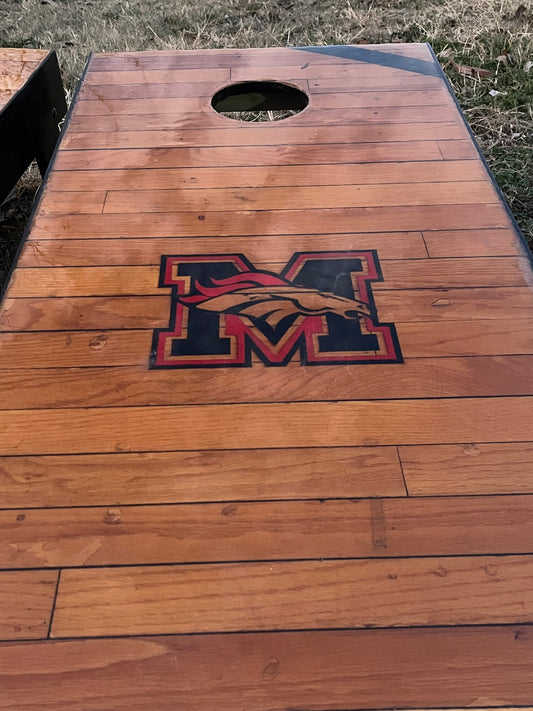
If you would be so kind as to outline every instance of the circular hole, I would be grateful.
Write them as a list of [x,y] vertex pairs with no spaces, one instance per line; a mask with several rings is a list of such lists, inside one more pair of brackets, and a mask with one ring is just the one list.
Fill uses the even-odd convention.
[[279,121],[294,115],[306,108],[309,102],[308,96],[301,90],[293,86],[283,83],[271,81],[263,81],[261,82],[241,82],[223,88],[213,96],[211,104],[215,111],[226,117],[240,121]]

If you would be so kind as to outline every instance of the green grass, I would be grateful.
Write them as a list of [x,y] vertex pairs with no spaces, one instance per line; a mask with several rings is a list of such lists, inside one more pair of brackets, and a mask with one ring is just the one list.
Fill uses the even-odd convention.
[[[67,91],[70,99],[90,51],[108,51],[341,44],[356,43],[427,41],[434,47],[491,168],[525,235],[533,245],[533,121],[531,104],[533,93],[533,66],[528,70],[528,62],[533,62],[533,7],[519,0],[363,0],[205,0],[173,2],[161,0],[0,0],[0,46],[54,48],[58,54]],[[20,234],[20,213],[26,211],[36,188],[36,178],[26,178],[20,192],[21,207],[14,210],[18,218],[0,216],[0,229],[9,229],[12,235]],[[481,68],[492,72],[484,76],[463,67]],[[0,271],[7,258],[0,253]]]

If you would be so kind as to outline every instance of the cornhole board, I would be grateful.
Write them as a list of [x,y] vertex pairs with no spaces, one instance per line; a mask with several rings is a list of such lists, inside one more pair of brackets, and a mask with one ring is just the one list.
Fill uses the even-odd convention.
[[[0,460],[0,608],[1,709],[248,711],[530,707],[533,697],[533,622],[532,273],[528,254],[428,45],[379,46],[106,54],[91,57],[3,302],[1,313],[2,456]],[[239,121],[214,111],[213,95],[226,110],[290,108],[291,101],[275,104],[273,82],[283,82],[306,96],[307,108],[277,123]],[[226,87],[252,81],[248,95]]]
[[42,175],[44,175],[59,135],[58,124],[66,113],[67,109],[56,53],[46,50],[32,49],[0,48],[0,203],[6,198],[32,160],[36,159]]

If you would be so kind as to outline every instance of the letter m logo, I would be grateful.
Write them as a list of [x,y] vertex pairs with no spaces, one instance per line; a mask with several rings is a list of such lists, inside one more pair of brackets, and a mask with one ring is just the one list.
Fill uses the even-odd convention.
[[322,365],[403,362],[394,324],[379,322],[370,283],[382,280],[377,252],[365,251],[295,253],[281,270],[256,268],[243,254],[162,256],[159,287],[172,287],[169,328],[154,330],[150,368],[247,367],[259,359],[267,366],[284,366],[294,357],[303,365]]

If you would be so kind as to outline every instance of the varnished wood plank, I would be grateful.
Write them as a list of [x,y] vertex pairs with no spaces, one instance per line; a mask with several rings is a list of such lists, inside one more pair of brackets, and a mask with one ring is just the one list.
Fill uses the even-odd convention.
[[432,229],[506,228],[510,226],[510,219],[500,204],[477,204],[473,205],[457,205],[452,209],[445,205],[415,206],[399,206],[375,208],[341,208],[337,209],[264,211],[246,210],[235,212],[176,213],[114,214],[93,215],[90,220],[81,215],[59,216],[40,216],[35,219],[32,228],[32,237],[40,239],[56,239],[59,235],[64,239],[92,238],[143,237],[148,233],[153,237],[171,237],[263,235],[268,223],[271,235],[300,234],[349,233],[356,229],[360,232],[371,231],[418,231]]
[[533,492],[533,448],[530,442],[518,442],[513,444],[499,443],[475,443],[421,447],[400,447],[400,454],[409,491],[412,496],[437,495],[453,495],[499,493],[504,494]]
[[429,161],[408,163],[325,164],[321,165],[278,166],[275,171],[268,167],[211,168],[181,169],[177,168],[113,170],[54,171],[47,181],[49,191],[151,190],[220,188],[239,187],[298,187],[318,185],[363,185],[367,184],[412,183],[432,181],[437,177],[439,183],[448,182],[477,181],[485,179],[484,167],[476,161],[437,162]]
[[[176,69],[158,72],[159,80],[163,82],[179,82],[183,80],[188,83],[209,81],[228,82],[230,78],[230,71],[229,67],[216,67],[211,66],[204,68],[196,68],[192,67]],[[136,69],[130,71],[126,70],[117,75],[114,71],[89,71],[85,78],[85,84],[89,86],[96,84],[108,84],[117,83],[121,84],[132,83],[137,83],[139,80],[139,71]],[[157,81],[152,70],[147,70],[142,73],[142,78],[144,82],[152,83]]]
[[[327,93],[343,91],[357,92],[382,90],[393,91],[401,89],[400,73],[404,75],[403,85],[407,90],[418,89],[437,90],[442,87],[442,78],[421,75],[384,68],[388,71],[376,72],[376,67],[364,64],[338,64],[310,65],[310,72],[301,76],[302,72],[297,68],[288,67],[285,71],[287,80],[292,83],[309,81],[310,92]],[[153,84],[159,83],[165,84],[183,81],[190,83],[194,81],[202,82],[218,80],[220,88],[229,83],[229,68],[221,68],[215,69],[173,69],[147,70],[143,71],[143,78],[146,83]],[[135,84],[139,82],[139,72],[134,70],[123,70],[119,72],[107,71],[91,72],[85,81],[90,85],[115,84]],[[242,70],[248,77],[245,81],[256,79],[258,75],[267,80],[284,80],[278,73],[280,67],[270,70]],[[324,78],[316,79],[313,74],[324,74]],[[335,77],[339,71],[343,80]]]
[[118,331],[82,331],[60,332],[49,331],[33,332],[8,332],[0,333],[0,367],[4,369],[35,368],[35,353],[39,353],[39,368],[101,366],[146,365],[146,355],[151,349],[153,333],[151,330],[120,330]]
[[[337,78],[330,72],[330,76],[320,79],[311,78],[308,80],[311,94],[326,94],[333,93],[373,91],[377,89],[388,91],[401,90],[402,86],[398,81],[397,77],[389,77],[385,76],[377,77],[367,76],[359,79],[354,77],[351,81],[347,81],[346,77],[343,79]],[[438,77],[410,74],[406,77],[404,87],[411,90],[416,89],[420,89],[437,90],[442,87],[442,79]]]
[[[378,191],[374,186],[347,185],[303,187],[294,193],[281,187],[230,189],[221,188],[207,191],[190,189],[186,192],[178,190],[109,191],[103,210],[105,213],[154,212],[193,212],[238,210],[244,207],[253,210],[278,210],[363,207],[401,205],[478,204],[499,202],[494,189],[487,181],[472,182],[424,183],[381,185]],[[54,196],[50,193],[48,203],[53,210]]]
[[422,499],[374,499],[222,504],[22,510],[0,511],[0,530],[8,534],[0,536],[0,565],[4,568],[63,567],[247,561],[298,559],[313,559],[530,553],[533,536],[533,496],[505,496]]
[[423,106],[427,107],[448,106],[454,101],[444,87],[432,89],[418,89],[398,91],[364,91],[360,92],[356,90],[351,93],[346,92],[336,93],[313,93],[311,97],[312,108],[351,108],[369,106],[376,107],[403,106],[414,107]]
[[[42,368],[101,366],[145,366],[147,355],[151,349],[153,332],[149,330],[126,330],[74,331],[8,332],[0,333],[0,368],[5,369],[30,369],[36,367],[35,352],[39,353],[38,366]],[[406,367],[416,369],[412,359],[419,358],[428,358],[435,378],[440,377],[447,366],[452,374],[456,368],[468,375],[470,368],[460,360],[455,369],[452,361],[444,362],[439,365],[439,358],[462,356],[477,356],[483,358],[475,362],[486,364],[493,362],[488,356],[533,354],[533,319],[522,318],[511,322],[507,319],[469,321],[467,338],[464,333],[463,322],[451,321],[402,323],[397,326],[403,354],[408,360]],[[507,362],[512,363],[514,359],[497,359],[496,363]],[[376,382],[377,374],[371,381]]]
[[479,154],[471,140],[440,140],[438,144],[441,154],[444,160],[479,159]]
[[119,568],[67,569],[62,572],[51,629],[51,637],[205,632],[337,628],[517,623],[529,621],[533,604],[533,556],[499,556],[495,557],[450,557],[329,561],[280,562]]
[[[153,295],[170,293],[170,289],[159,287],[159,264],[143,266],[91,266],[32,268],[18,269],[13,276],[8,293],[9,298],[33,297],[98,296],[108,296],[129,294],[140,295]],[[520,257],[485,258],[418,260],[384,260],[382,266],[383,280],[372,285],[373,292],[428,288],[438,283],[442,288],[502,286],[506,287],[531,285],[533,281],[528,258]],[[259,261],[257,267],[280,272],[284,265],[283,261],[266,263]],[[107,257],[102,250],[103,261]]]
[[[139,239],[30,240],[26,243],[18,260],[19,267],[85,266],[103,265],[159,265],[163,254],[198,254],[198,243],[178,238],[159,238]],[[244,237],[203,238],[201,242],[203,252],[215,254],[222,250],[227,253],[244,253],[256,265],[264,264],[272,252],[285,264],[295,251],[326,251],[339,248],[339,237],[335,235],[319,235],[296,235]],[[341,237],[344,250],[377,249],[383,263],[386,259],[423,259],[427,257],[427,251],[421,234],[417,232],[401,232],[397,233],[380,233],[346,234]]]
[[396,291],[376,292],[375,299],[381,319],[401,323],[417,321],[456,321],[461,319],[465,322],[481,319],[503,319],[510,308],[518,319],[530,317],[533,295],[528,287],[494,287],[490,288],[434,289],[404,290],[401,295],[403,298],[401,302]]
[[[275,61],[262,59],[239,58],[233,59],[226,55],[219,66],[210,77],[208,72],[198,68],[183,69],[172,67],[172,59],[151,58],[151,62],[144,59],[142,73],[138,66],[122,67],[118,69],[111,63],[106,62],[101,70],[93,61],[88,80],[88,84],[98,83],[107,84],[112,83],[125,84],[143,81],[147,83],[166,82],[190,82],[196,79],[200,81],[229,78],[222,75],[224,68],[231,67],[231,81],[294,81],[300,79],[323,79],[342,78],[353,83],[355,90],[360,90],[359,79],[364,78],[388,79],[396,88],[404,86],[409,89],[411,79],[429,78],[391,66],[380,66],[376,63],[331,56],[309,55],[301,52],[292,56],[294,63],[290,64],[290,55],[285,54],[285,59],[280,55]],[[200,66],[209,66],[204,62],[200,62]]]
[[48,711],[102,711],[112,698],[114,708],[123,711],[153,711],[155,703],[164,708],[179,699],[180,705],[194,711],[216,706],[221,711],[233,711],[239,705],[255,711],[269,711],[274,707],[308,708],[314,711],[337,711],[343,709],[443,707],[447,708],[513,705],[527,707],[533,694],[533,645],[529,626],[491,627],[269,633],[93,640],[0,645],[5,694],[0,700],[2,710],[33,711],[33,697],[39,696],[39,707]]
[[220,87],[221,83],[219,79],[191,82],[184,81],[167,83],[151,83],[143,80],[142,76],[138,75],[136,83],[117,83],[89,84],[83,83],[80,87],[77,99],[78,106],[82,101],[117,99],[147,99],[176,98],[184,101],[183,107],[197,110],[206,97],[212,97]]
[[450,321],[407,323],[398,324],[397,328],[403,353],[407,357],[472,356],[482,354],[524,354],[533,352],[533,319],[524,313],[523,317],[510,321],[504,317],[493,320],[468,320],[468,327],[465,332],[464,320]]
[[50,623],[58,575],[58,571],[28,571],[0,571],[0,640],[33,639],[42,639],[47,637]]
[[62,332],[46,331],[33,332],[29,331],[0,333],[0,351],[2,355],[1,366],[6,369],[35,368],[35,353],[39,353],[39,368],[54,368],[63,367],[72,368],[88,366],[146,365],[146,354],[151,351],[153,331],[149,330],[130,331],[122,330],[118,331],[66,331]]
[[[50,310],[50,300],[46,298],[16,299],[6,298],[0,317],[0,331],[125,329],[168,328],[169,312],[169,296],[116,296],[111,297],[56,297],[53,303],[54,309]],[[375,300],[381,321],[391,321],[397,324],[419,322],[503,320],[512,309],[517,319],[528,319],[533,305],[533,293],[526,287],[492,287],[494,288],[428,289],[402,290],[402,300],[395,291],[383,291],[375,293]]]
[[338,402],[295,402],[287,404],[249,404],[160,407],[112,407],[104,408],[0,411],[0,424],[3,434],[5,455],[16,455],[109,452],[215,449],[239,449],[244,441],[249,448],[310,447],[447,443],[452,442],[524,442],[530,437],[530,420],[533,414],[533,398],[528,397],[480,398]]
[[168,297],[138,297],[143,299],[141,312],[139,312],[140,304],[137,299],[129,297],[82,297],[66,299],[59,298],[53,302],[54,310],[50,309],[49,299],[6,299],[3,304],[4,308],[0,316],[0,327],[1,331],[22,330],[34,331],[45,330],[101,329],[148,328],[165,327],[168,323]]
[[[105,99],[101,101],[90,101],[80,102],[76,114],[75,128],[69,133],[83,133],[89,131],[123,131],[189,129],[210,129],[246,127],[247,124],[216,112],[210,105],[209,100],[179,99],[160,98],[162,99]],[[434,123],[451,122],[456,119],[456,110],[454,105],[433,107],[417,107],[415,113],[412,107],[397,106],[346,107],[334,108],[309,106],[305,111],[284,119],[283,126],[330,126],[369,125],[395,123]],[[255,130],[268,129],[272,127],[272,123],[265,121],[253,123]],[[187,102],[185,108],[181,107],[182,102]]]
[[[271,66],[292,64],[299,67],[306,61],[319,64],[348,64],[364,62],[366,58],[358,59],[328,52],[307,52],[305,47],[300,48],[284,47],[263,47],[265,48],[227,49],[198,49],[177,53],[173,50],[150,50],[139,52],[115,52],[99,53],[91,57],[90,63],[92,74],[104,70],[120,71],[129,70],[147,70],[164,69],[170,67],[197,68],[217,66]],[[435,61],[426,43],[394,43],[392,44],[374,44],[352,45],[360,52],[377,51],[386,58],[392,55],[405,56]],[[370,53],[367,61],[373,61]]]
[[[513,254],[523,254],[524,250],[516,238],[514,231],[507,229],[489,230],[424,231],[424,239],[430,257],[435,258],[451,257],[490,256],[503,256]],[[466,161],[455,163],[445,163],[445,165],[470,163]]]
[[53,192],[46,190],[47,199],[40,204],[38,208],[38,214],[43,215],[86,214],[97,214],[102,213],[104,206],[106,195],[105,191],[89,192]]
[[[205,131],[192,129],[109,132],[103,131],[80,133],[69,132],[62,140],[59,146],[59,151],[86,149],[157,148],[216,146],[277,146],[315,143],[318,125],[297,127],[294,123],[290,126],[261,126],[257,128],[253,125],[234,128],[221,128]],[[417,140],[430,140],[439,141],[465,138],[467,134],[465,126],[457,121],[439,123],[379,124],[368,126],[332,126],[320,127],[320,140],[322,144],[350,142],[365,143],[407,141],[416,136]]]
[[528,257],[501,257],[497,259],[493,257],[447,258],[427,260],[384,260],[382,265],[383,281],[371,285],[374,292],[395,289],[431,288],[437,284],[444,288],[465,287],[533,285],[533,280]]
[[443,160],[437,141],[408,140],[389,143],[347,143],[343,145],[327,144],[294,144],[283,150],[276,146],[262,146],[260,152],[253,146],[241,146],[237,153],[233,148],[222,146],[211,147],[132,149],[64,151],[57,154],[54,161],[54,170],[85,170],[155,168],[187,167],[197,169],[203,167],[291,165],[346,163],[408,161]]
[[130,294],[143,295],[170,294],[170,288],[159,289],[159,266],[151,266],[73,267],[45,268],[47,269],[33,268],[19,269],[15,272],[8,291],[8,298],[26,297],[65,296],[126,295]]
[[[211,109],[207,100],[198,108],[189,112],[180,112],[172,108],[172,103],[181,99],[161,100],[122,100],[115,102],[121,104],[109,114],[103,109],[98,113],[95,101],[84,102],[82,106],[91,105],[75,122],[75,128],[71,134],[93,131],[107,132],[120,131],[191,129],[213,129],[234,128],[240,125],[236,119],[222,115]],[[414,123],[437,123],[454,120],[456,116],[455,107],[439,106],[437,110],[433,107],[426,108],[418,107],[415,115],[412,108],[406,107],[317,109],[312,107],[294,116],[285,118],[282,126],[318,126],[381,125],[393,123],[409,124]],[[257,130],[268,129],[272,124],[268,122],[257,122],[253,124]],[[153,113],[155,101],[159,103],[168,102],[161,109],[161,113]],[[104,100],[102,105],[107,106],[112,100]]]
[[[141,81],[140,76],[137,83],[90,85],[83,84],[78,95],[78,101],[149,99],[180,99],[180,109],[196,111],[206,104],[220,87],[220,81],[196,82],[149,83]],[[312,104],[314,108],[330,109],[336,108],[386,107],[391,106],[446,106],[454,103],[448,92],[443,88],[440,89],[427,89],[399,91],[370,91],[348,94],[316,94],[312,96]],[[308,85],[303,82],[304,91]]]
[[2,506],[18,508],[50,506],[75,506],[182,503],[191,502],[278,499],[282,500],[333,497],[351,497],[402,496],[406,494],[396,449],[392,447],[314,448],[308,449],[286,449],[182,452],[178,451],[56,456],[0,457],[0,489]]
[[[434,397],[465,397],[533,395],[533,355],[514,356],[451,358],[421,358],[406,362],[399,368],[397,364],[384,364],[379,368],[367,369],[363,377],[358,377],[362,366],[356,365],[349,368],[354,377],[340,381],[337,367],[303,368],[297,360],[284,368],[275,369],[258,366],[251,369],[230,369],[211,374],[207,384],[204,372],[166,369],[147,371],[147,363],[151,348],[150,344],[136,356],[141,362],[139,366],[72,369],[47,368],[15,369],[0,369],[0,389],[3,394],[2,407],[15,409],[111,406],[178,405],[210,403],[328,401],[423,398]],[[92,337],[88,348],[105,350],[109,337]]]

